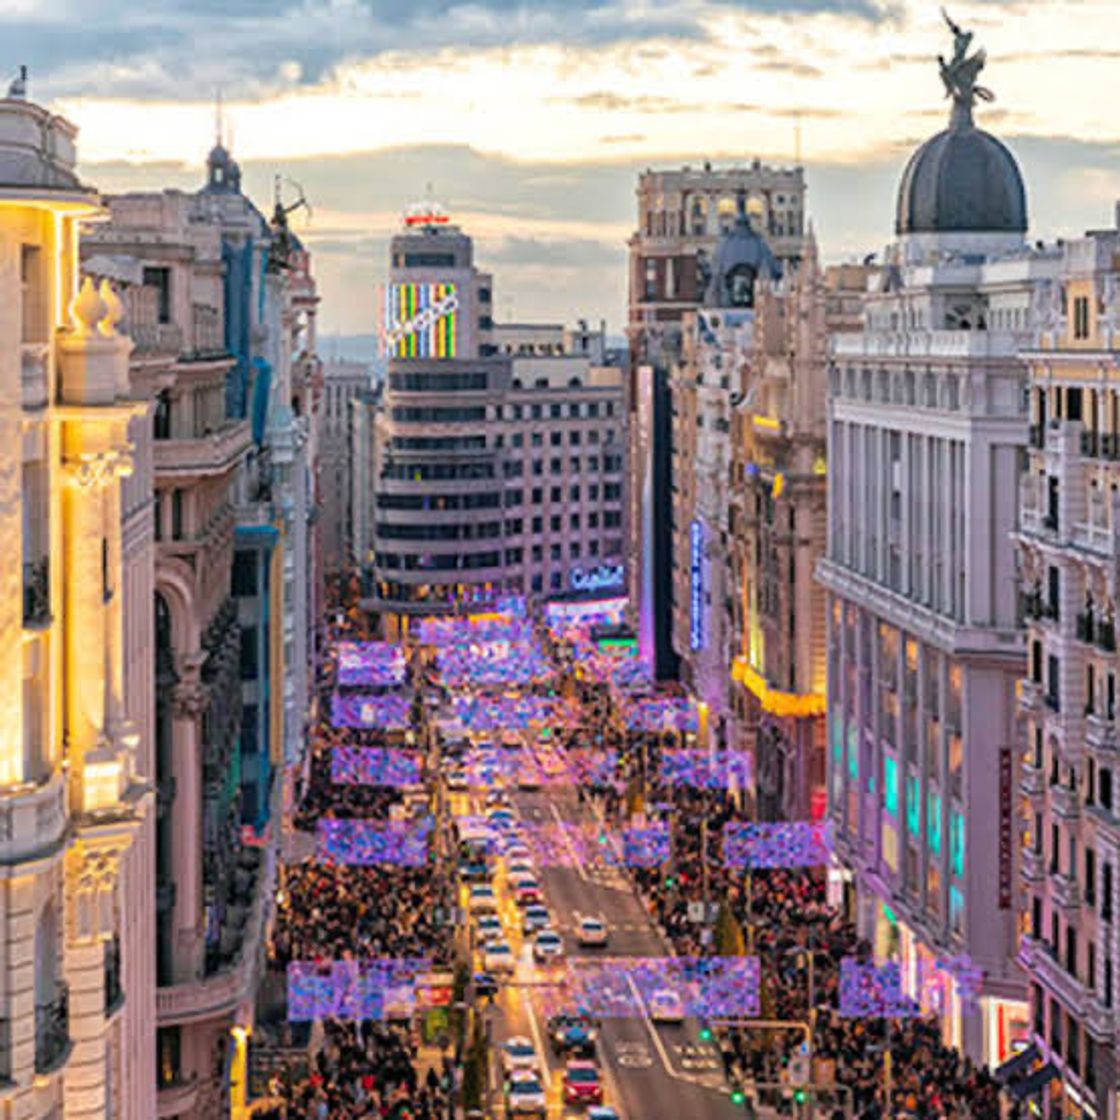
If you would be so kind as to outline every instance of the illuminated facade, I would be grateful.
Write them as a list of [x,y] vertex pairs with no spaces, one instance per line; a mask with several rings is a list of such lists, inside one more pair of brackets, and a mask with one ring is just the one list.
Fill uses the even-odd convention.
[[739,734],[754,750],[757,810],[761,819],[817,820],[825,811],[825,703],[826,610],[823,591],[814,577],[826,543],[826,434],[828,337],[856,326],[869,269],[863,266],[820,267],[815,239],[810,235],[803,261],[781,284],[765,286],[759,294],[754,345],[748,379],[732,420],[732,503],[734,524],[731,565],[735,591],[730,603],[735,665],[734,721]]
[[1025,190],[1014,158],[999,141],[973,124],[972,87],[955,92],[951,125],[916,151],[900,183],[895,241],[864,299],[863,330],[833,337],[828,390],[828,552],[817,572],[828,594],[828,805],[835,827],[834,887],[854,909],[857,926],[882,958],[898,958],[909,991],[943,959],[964,955],[984,976],[974,1001],[964,998],[959,977],[947,972],[924,996],[940,1018],[945,1038],[977,1060],[997,1064],[1027,1029],[1026,983],[1015,961],[1018,893],[1013,825],[1013,775],[1019,732],[1015,690],[1024,668],[1013,539],[1019,474],[1027,432],[1024,365],[1019,356],[1056,291],[1054,253],[1028,247]]
[[1020,575],[1028,634],[1028,665],[1018,693],[1025,735],[1016,795],[1023,812],[1020,870],[1023,921],[1019,960],[1029,975],[1033,1049],[1061,1081],[1047,1116],[1116,1118],[1117,1112],[1117,987],[1119,975],[1120,792],[1117,788],[1117,681],[1120,665],[1116,650],[1117,559],[1120,555],[1117,461],[1120,457],[1120,227],[1064,243],[1059,274],[1036,347],[1024,354],[1030,373],[1030,421],[1027,470],[1020,488]]
[[390,361],[384,390],[357,397],[352,425],[354,546],[363,566],[367,607],[380,613],[393,633],[413,616],[484,606],[509,593],[540,599],[559,592],[615,590],[624,583],[622,524],[625,448],[621,369],[606,364],[603,331],[544,325],[496,325],[492,318],[492,278],[474,267],[472,241],[455,226],[427,219],[410,223],[393,241],[382,334]]
[[673,678],[679,673],[673,636],[674,536],[689,529],[673,519],[670,504],[661,499],[675,487],[670,372],[682,357],[682,318],[703,300],[702,257],[715,249],[722,233],[734,225],[737,193],[745,191],[755,212],[755,225],[781,262],[797,261],[803,249],[805,189],[803,168],[772,168],[757,161],[746,167],[714,168],[710,165],[644,173],[638,183],[638,228],[629,241],[629,286],[628,333],[630,364],[627,392],[628,457],[630,465],[627,511],[627,552],[630,601],[636,613],[643,658],[656,677]]
[[134,396],[129,371],[130,340],[117,330],[124,308],[110,286],[78,285],[78,223],[101,212],[98,197],[75,177],[74,127],[29,101],[15,85],[0,105],[0,417],[0,516],[6,548],[0,561],[0,806],[6,874],[0,928],[5,964],[1,1095],[11,1115],[32,1118],[150,1117],[153,1113],[152,1020],[153,895],[150,886],[153,775],[142,769],[152,744],[139,742],[146,719],[142,679],[131,674],[124,657],[144,637],[125,631],[136,620],[126,604],[131,579],[144,580],[145,547],[141,541],[126,558],[121,526],[135,510],[121,488],[135,466],[128,432],[148,411]]

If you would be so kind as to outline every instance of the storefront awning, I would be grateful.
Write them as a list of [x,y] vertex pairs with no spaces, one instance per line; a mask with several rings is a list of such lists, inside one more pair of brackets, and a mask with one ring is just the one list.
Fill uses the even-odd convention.
[[1048,1062],[1025,1078],[1010,1085],[1009,1090],[1017,1100],[1022,1100],[1028,1097],[1036,1095],[1040,1090],[1059,1075],[1057,1068],[1053,1063]]
[[1006,1085],[1012,1081],[1023,1076],[1040,1056],[1038,1048],[1032,1043],[999,1066],[994,1072],[994,1078],[1000,1085]]

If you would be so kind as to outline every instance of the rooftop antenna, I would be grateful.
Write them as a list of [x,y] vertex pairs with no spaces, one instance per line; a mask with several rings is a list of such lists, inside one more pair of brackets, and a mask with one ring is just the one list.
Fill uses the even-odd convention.
[[11,99],[26,99],[27,95],[28,79],[28,69],[26,65],[20,65],[18,76],[10,83],[8,90],[7,97]]

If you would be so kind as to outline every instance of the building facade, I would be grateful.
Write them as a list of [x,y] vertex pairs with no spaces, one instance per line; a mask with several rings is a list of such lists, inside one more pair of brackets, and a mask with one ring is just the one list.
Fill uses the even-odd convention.
[[150,774],[141,770],[152,746],[138,742],[147,717],[142,681],[126,669],[126,594],[151,559],[142,542],[125,549],[122,527],[136,507],[122,498],[122,480],[147,464],[134,461],[128,432],[149,407],[134,398],[129,372],[130,341],[118,331],[123,305],[109,285],[78,284],[78,223],[100,214],[100,200],[75,174],[75,128],[26,99],[26,74],[0,103],[0,441],[4,558],[0,563],[0,700],[4,714],[0,743],[5,878],[0,919],[4,951],[3,1100],[13,1116],[30,1117],[150,1117],[153,1105],[151,991],[143,988],[153,955],[153,896],[148,878],[154,805]]
[[627,394],[630,476],[627,522],[630,603],[636,613],[643,658],[654,676],[674,678],[679,670],[672,639],[673,536],[674,526],[670,506],[659,499],[673,488],[672,410],[668,376],[682,353],[682,317],[702,303],[706,263],[721,234],[735,224],[737,193],[745,190],[755,215],[755,224],[780,262],[795,261],[801,256],[804,232],[804,169],[776,169],[755,162],[748,167],[715,169],[710,165],[669,171],[646,171],[638,183],[638,228],[629,241],[629,304],[627,328],[630,358]]
[[1120,954],[1117,932],[1117,883],[1120,872],[1120,800],[1116,787],[1116,684],[1120,664],[1116,651],[1117,560],[1120,550],[1116,469],[1120,440],[1120,227],[1065,242],[1051,298],[1043,304],[1037,346],[1024,354],[1030,376],[1030,421],[1027,469],[1021,483],[1019,544],[1028,658],[1020,695],[1024,734],[1019,790],[1024,813],[1021,870],[1024,919],[1019,959],[1030,978],[1032,1047],[1062,1087],[1053,1093],[1042,1083],[1044,1117],[1117,1117],[1117,1032],[1116,991]]
[[1025,368],[1018,354],[1031,338],[1037,301],[1044,299],[1056,265],[1053,252],[1028,248],[1025,191],[1015,160],[1001,143],[973,124],[976,65],[969,66],[954,86],[956,70],[944,71],[953,99],[951,126],[914,152],[900,184],[895,244],[864,302],[864,330],[833,338],[829,390],[828,473],[828,555],[817,570],[828,595],[828,801],[836,836],[835,890],[845,886],[860,930],[881,956],[898,958],[908,987],[940,1014],[946,1039],[974,1058],[995,1064],[1026,1028],[1026,985],[1015,962],[1018,901],[1012,791],[1018,725],[1014,690],[1025,666],[1014,553],[1018,475],[1026,439]]
[[[367,607],[380,613],[391,633],[400,632],[410,617],[487,604],[506,594],[542,597],[552,592],[623,585],[622,525],[625,447],[621,369],[605,365],[603,333],[549,326],[497,326],[492,320],[492,278],[474,267],[471,239],[432,212],[416,219],[392,241],[384,336],[390,353],[384,391],[359,397],[355,407],[373,413],[354,421],[354,479],[372,477],[373,514],[355,509],[356,545],[366,570]],[[355,493],[355,503],[371,501],[368,491]]]
[[332,360],[325,363],[323,369],[323,398],[319,421],[320,471],[319,532],[323,566],[326,572],[335,573],[346,571],[353,562],[351,495],[353,474],[350,444],[351,403],[363,392],[372,389],[372,372],[370,364],[354,361]]

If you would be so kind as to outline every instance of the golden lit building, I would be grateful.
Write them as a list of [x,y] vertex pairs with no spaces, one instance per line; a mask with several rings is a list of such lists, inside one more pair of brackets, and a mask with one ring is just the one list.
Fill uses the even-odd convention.
[[813,574],[826,545],[826,430],[828,339],[833,334],[856,328],[870,266],[844,265],[822,270],[811,230],[802,262],[778,284],[762,287],[758,295],[751,370],[732,420],[732,567],[735,595],[730,606],[735,650],[733,708],[737,728],[754,749],[756,806],[762,819],[819,819],[825,808],[824,740],[826,621],[824,595]]
[[0,478],[0,706],[0,857],[5,873],[0,899],[0,940],[3,944],[0,1099],[11,1117],[144,1117],[154,1115],[153,1078],[130,1075],[151,1051],[151,991],[133,990],[153,952],[152,894],[142,839],[150,836],[153,799],[140,759],[136,697],[125,688],[122,482],[134,469],[128,430],[147,410],[132,398],[129,371],[130,340],[116,330],[124,309],[109,286],[78,285],[78,222],[99,215],[99,197],[75,176],[75,130],[69,123],[26,100],[25,74],[0,102]]

